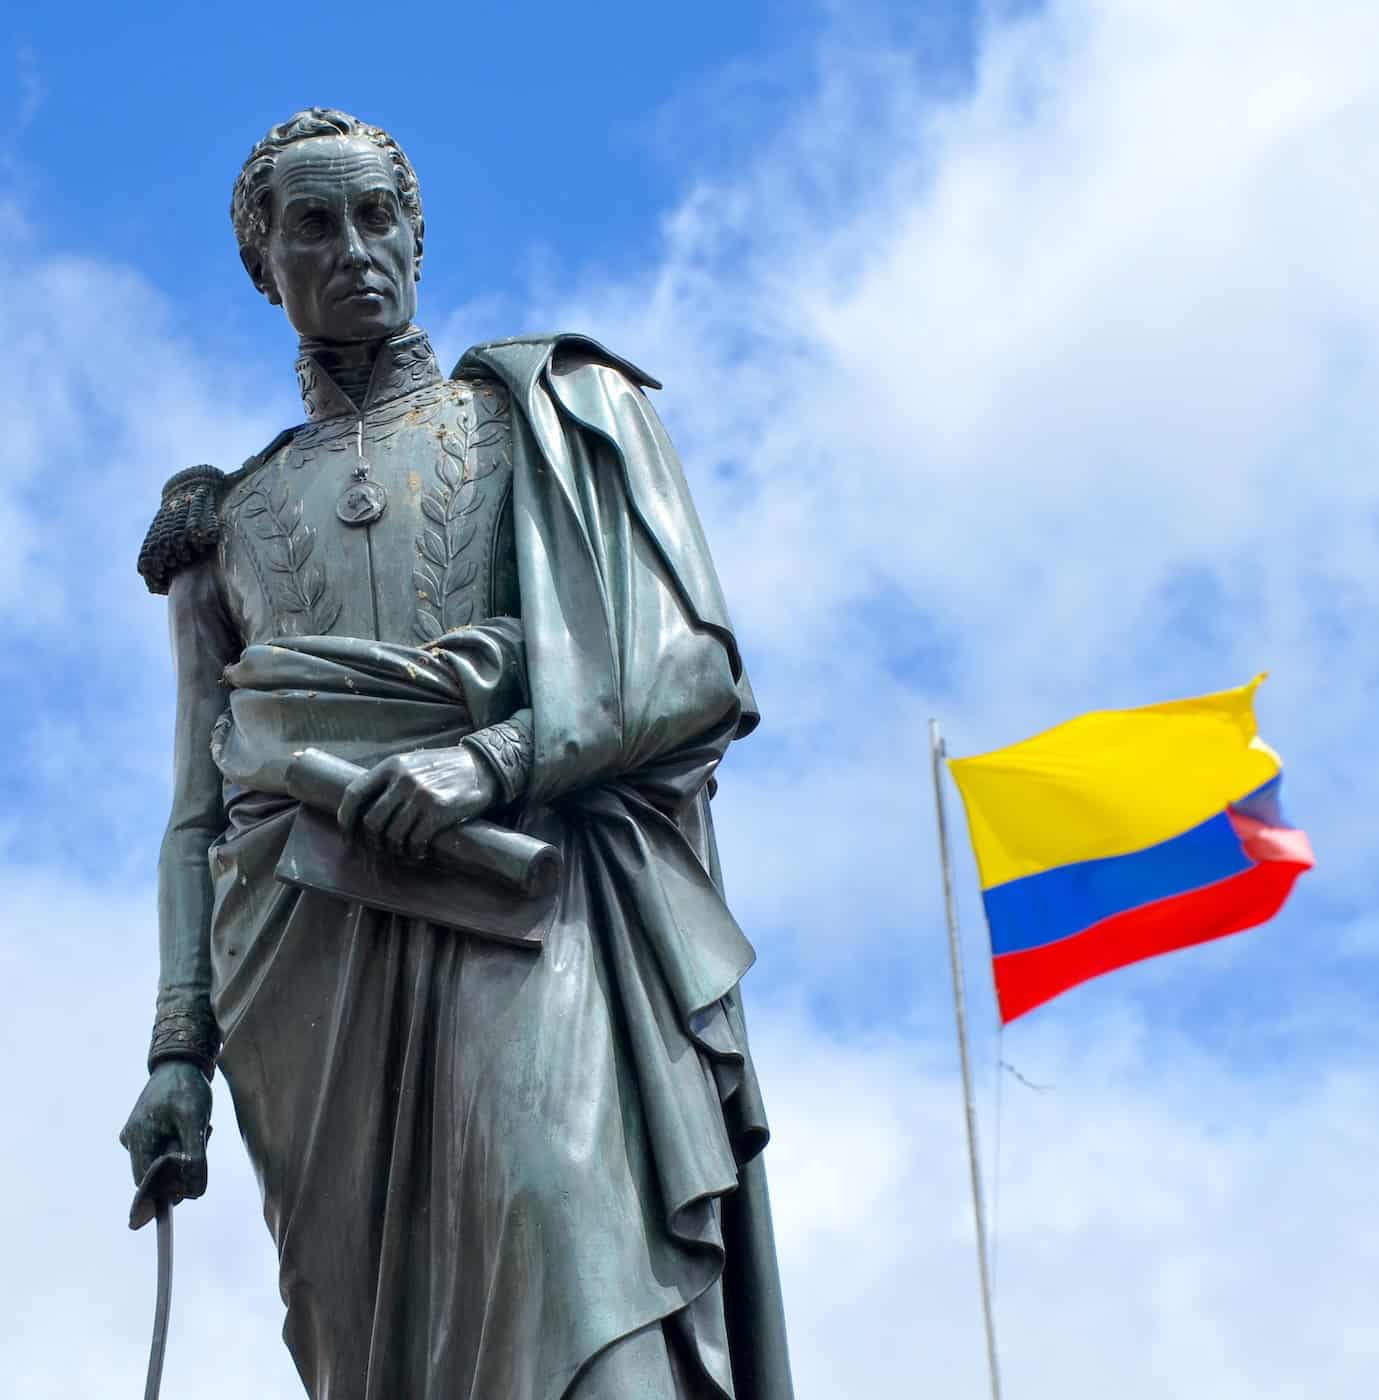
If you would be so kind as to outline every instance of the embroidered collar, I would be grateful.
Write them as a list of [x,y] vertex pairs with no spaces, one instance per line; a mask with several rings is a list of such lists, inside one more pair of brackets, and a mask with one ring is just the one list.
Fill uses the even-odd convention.
[[[426,332],[413,325],[387,340],[379,347],[363,402],[364,410],[440,381],[442,376]],[[333,378],[309,347],[304,348],[295,365],[307,420],[314,422],[345,415],[356,416],[362,410]]]

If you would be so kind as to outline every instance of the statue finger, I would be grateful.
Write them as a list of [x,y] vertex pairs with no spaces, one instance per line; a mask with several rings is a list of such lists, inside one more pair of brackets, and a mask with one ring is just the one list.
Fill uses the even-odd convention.
[[205,1193],[207,1179],[206,1148],[209,1126],[194,1117],[182,1117],[178,1123],[178,1149],[185,1159],[178,1170],[177,1195],[182,1199],[193,1199]]
[[425,861],[429,855],[432,844],[440,831],[455,823],[454,818],[442,810],[434,810],[421,816],[408,834],[406,844],[406,853],[410,859],[419,862]]
[[143,1133],[145,1119],[139,1104],[135,1108],[122,1127],[118,1135],[119,1142],[126,1150],[132,1153],[138,1149]]
[[363,833],[369,841],[378,846],[387,845],[386,833],[401,805],[401,795],[394,783],[389,783],[381,793],[370,803],[360,822]]
[[409,856],[412,834],[425,822],[425,813],[417,803],[403,799],[398,802],[388,823],[381,833],[382,841],[388,850],[400,857]]
[[162,1135],[151,1130],[146,1124],[129,1123],[121,1133],[120,1140],[129,1152],[131,1170],[136,1186],[143,1181],[145,1174],[162,1151]]
[[178,1115],[176,1123],[177,1149],[185,1156],[193,1158],[205,1155],[209,1126],[197,1113],[184,1113]]
[[337,810],[337,821],[342,831],[350,838],[355,835],[362,816],[380,794],[387,788],[389,779],[386,773],[375,767],[352,781],[345,790]]

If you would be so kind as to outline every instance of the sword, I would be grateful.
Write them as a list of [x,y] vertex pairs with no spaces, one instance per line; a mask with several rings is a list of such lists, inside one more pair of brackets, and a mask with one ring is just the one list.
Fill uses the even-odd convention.
[[[129,1227],[136,1231],[152,1220],[156,1220],[157,1286],[155,1313],[144,1400],[159,1400],[170,1314],[173,1254],[173,1208],[180,1200],[204,1192],[206,1167],[204,1157],[198,1160],[181,1153],[167,1153],[155,1160],[139,1183],[130,1211]],[[199,1179],[200,1189],[194,1189]]]

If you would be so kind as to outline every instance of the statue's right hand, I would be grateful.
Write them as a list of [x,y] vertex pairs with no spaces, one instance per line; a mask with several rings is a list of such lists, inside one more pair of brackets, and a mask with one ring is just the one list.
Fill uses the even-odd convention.
[[[119,1136],[120,1143],[129,1151],[135,1184],[140,1184],[151,1165],[164,1153],[179,1153],[189,1159],[190,1171],[183,1173],[184,1179],[204,1178],[204,1158],[210,1127],[212,1096],[210,1085],[197,1066],[188,1061],[167,1060],[156,1065]],[[186,1194],[201,1195],[201,1189]]]

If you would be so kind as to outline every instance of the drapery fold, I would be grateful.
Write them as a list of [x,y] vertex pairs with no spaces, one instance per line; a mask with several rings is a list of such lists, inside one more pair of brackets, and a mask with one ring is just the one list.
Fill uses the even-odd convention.
[[[369,1379],[365,1397],[500,1394],[519,1400],[557,1400],[601,1350],[659,1318],[679,1317],[677,1333],[723,1396],[735,1394],[721,1281],[725,1254],[721,1202],[767,1134],[732,994],[753,955],[744,937],[704,938],[718,926],[705,914],[722,903],[707,862],[704,782],[730,736],[730,721],[639,774],[654,802],[631,783],[609,783],[524,812],[521,826],[558,846],[565,866],[556,923],[541,954],[502,948],[272,882],[294,808],[269,794],[272,776],[302,734],[342,734],[360,755],[447,742],[474,722],[465,686],[474,639],[452,636],[449,651],[310,637],[253,649],[226,676],[236,686],[216,745],[228,783],[256,789],[231,807],[232,827],[210,852],[217,887],[212,941],[216,1013],[226,1038],[222,1061],[264,1190],[265,1214],[279,1244],[289,1340],[314,1396],[347,1395],[350,1358]],[[430,1351],[417,1353],[404,1318],[428,1317]],[[486,694],[507,684],[489,674]]]
[[229,707],[212,734],[212,752],[227,781],[241,788],[284,794],[284,770],[294,753],[307,746],[325,747],[335,756],[366,767],[390,755],[427,747],[453,746],[470,733],[509,717],[526,702],[526,667],[521,622],[512,618],[497,618],[451,631],[426,648],[345,637],[284,638],[248,647],[223,675],[231,690]]

